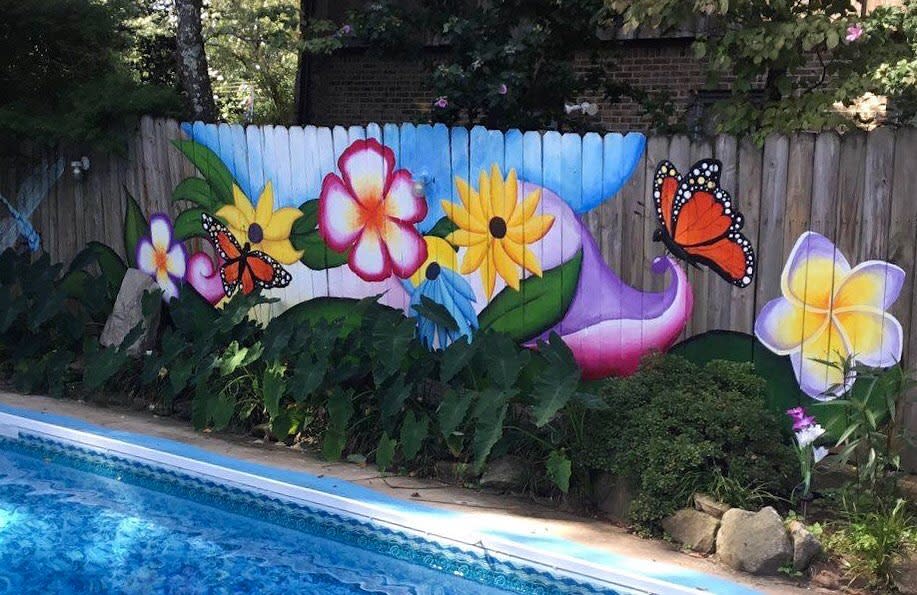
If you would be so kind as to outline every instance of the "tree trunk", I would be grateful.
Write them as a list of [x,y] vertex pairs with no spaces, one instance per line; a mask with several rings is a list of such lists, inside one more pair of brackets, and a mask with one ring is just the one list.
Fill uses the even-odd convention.
[[[305,125],[310,122],[312,115],[311,89],[312,77],[312,62],[313,58],[311,54],[304,50],[298,56],[297,74],[295,84],[295,97],[294,101],[295,113],[295,124]],[[300,0],[300,33],[301,39],[305,39],[310,21],[314,17],[317,3],[313,0]]]
[[177,28],[176,37],[180,77],[190,106],[193,119],[208,122],[216,121],[216,111],[203,41],[201,21],[201,12],[202,0],[175,0],[177,19]]

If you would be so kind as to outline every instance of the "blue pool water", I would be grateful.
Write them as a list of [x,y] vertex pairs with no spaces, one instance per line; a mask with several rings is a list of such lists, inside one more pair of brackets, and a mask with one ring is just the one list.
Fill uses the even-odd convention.
[[155,468],[68,447],[57,447],[37,438],[13,441],[0,438],[0,593],[238,593],[329,594],[373,593],[390,594],[615,593],[544,573],[511,567],[505,563],[455,550],[451,551],[370,525]]

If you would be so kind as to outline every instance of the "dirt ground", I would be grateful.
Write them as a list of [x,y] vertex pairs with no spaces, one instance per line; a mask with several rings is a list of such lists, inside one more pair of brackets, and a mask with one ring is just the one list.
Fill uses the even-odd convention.
[[487,493],[446,484],[430,479],[421,479],[380,473],[373,468],[350,463],[326,463],[315,454],[303,450],[264,442],[245,435],[196,432],[185,422],[144,411],[104,407],[79,401],[60,400],[39,396],[26,396],[0,391],[0,402],[12,406],[74,417],[109,429],[140,433],[182,442],[222,455],[280,468],[339,478],[373,489],[393,497],[421,502],[433,507],[480,515],[495,529],[503,526],[533,534],[558,536],[619,555],[671,565],[724,578],[766,594],[829,593],[833,591],[802,586],[799,582],[785,577],[754,577],[733,571],[711,558],[682,552],[674,545],[664,541],[641,538],[603,520],[576,516],[520,497]]

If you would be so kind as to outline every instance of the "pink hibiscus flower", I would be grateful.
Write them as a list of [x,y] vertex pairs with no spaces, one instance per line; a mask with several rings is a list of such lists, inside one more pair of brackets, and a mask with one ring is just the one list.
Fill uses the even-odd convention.
[[337,164],[343,177],[331,172],[324,178],[319,203],[319,233],[329,247],[339,252],[350,250],[348,261],[351,269],[365,281],[382,281],[394,274],[401,278],[409,278],[427,258],[426,243],[413,225],[423,220],[427,213],[427,205],[424,196],[415,196],[413,192],[414,183],[410,172],[404,169],[395,170],[394,152],[374,139],[357,140],[345,150]]

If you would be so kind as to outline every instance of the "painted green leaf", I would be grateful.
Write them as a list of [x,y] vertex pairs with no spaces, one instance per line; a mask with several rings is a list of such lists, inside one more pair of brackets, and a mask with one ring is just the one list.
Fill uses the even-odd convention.
[[318,200],[310,200],[299,206],[304,215],[295,221],[291,230],[290,240],[295,249],[304,251],[300,261],[312,270],[323,270],[340,266],[348,262],[349,250],[339,253],[329,248],[321,237],[317,229],[318,215]]
[[183,241],[195,237],[208,237],[208,233],[203,228],[201,215],[206,212],[204,208],[190,208],[180,213],[176,218],[174,222],[174,235],[176,240]]
[[183,180],[173,189],[172,198],[172,202],[181,201],[188,201],[193,203],[210,213],[214,213],[224,205],[216,196],[214,191],[205,179],[197,177],[190,177]]
[[441,434],[447,438],[461,426],[467,414],[474,395],[473,391],[458,391],[450,390],[445,397],[439,406],[437,412],[437,419]]
[[555,450],[550,453],[546,463],[546,476],[564,493],[568,492],[570,479],[572,471],[572,465],[570,460],[562,452]]
[[579,278],[582,260],[582,249],[570,260],[558,267],[545,271],[543,277],[532,276],[521,282],[519,292],[507,286],[479,313],[480,330],[493,330],[507,334],[518,342],[529,340],[555,325],[561,320],[572,302]]
[[375,462],[380,471],[384,471],[390,467],[394,458],[395,450],[397,443],[395,439],[389,437],[388,433],[383,433],[378,444],[375,456]]
[[149,225],[140,207],[134,198],[128,193],[126,199],[126,210],[124,226],[124,244],[125,250],[130,266],[135,268],[137,267],[136,256],[136,248],[140,238],[149,234]]
[[342,332],[346,333],[359,327],[362,323],[364,316],[370,314],[372,310],[380,309],[394,313],[398,311],[377,302],[379,296],[360,299],[329,297],[316,298],[296,304],[274,319],[276,324],[313,325],[321,320],[338,323]]
[[233,177],[229,170],[219,157],[210,149],[204,145],[191,140],[174,140],[173,143],[195,166],[207,182],[212,190],[215,197],[221,204],[233,204],[232,188],[233,184]]
[[420,451],[423,442],[426,438],[428,434],[429,418],[423,414],[417,418],[412,411],[408,411],[404,417],[402,424],[400,439],[402,451],[406,461],[410,461],[414,459]]
[[[452,220],[445,216],[444,215],[425,235],[434,236],[444,238],[450,233],[459,228]],[[456,252],[459,249],[455,248]]]

